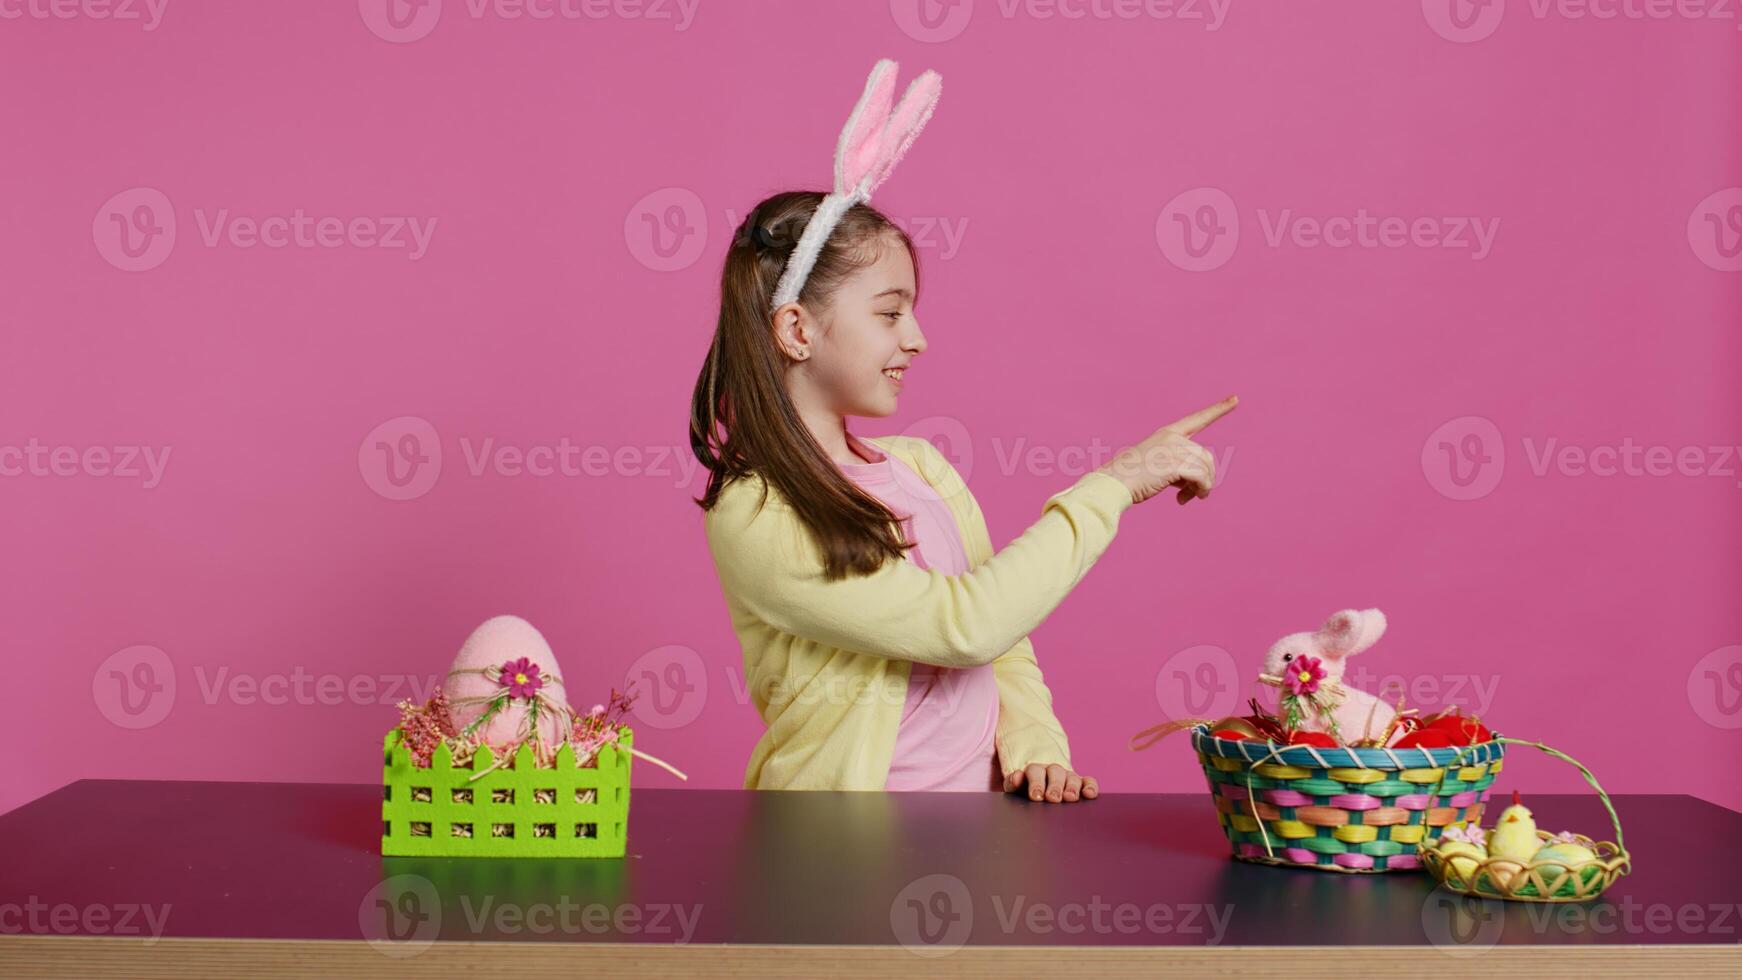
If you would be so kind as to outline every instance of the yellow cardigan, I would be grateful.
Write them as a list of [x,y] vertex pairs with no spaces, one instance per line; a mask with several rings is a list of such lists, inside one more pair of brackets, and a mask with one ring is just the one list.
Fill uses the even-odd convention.
[[909,465],[946,500],[962,538],[971,572],[951,576],[902,560],[887,560],[877,572],[826,582],[820,548],[778,489],[770,487],[766,504],[756,513],[764,480],[754,474],[728,484],[704,519],[706,535],[742,654],[750,696],[767,727],[748,760],[744,786],[753,789],[882,790],[887,778],[913,661],[958,669],[992,663],[1001,702],[995,742],[1004,774],[1038,763],[1070,766],[1069,745],[1027,637],[1079,582],[1113,540],[1121,513],[1133,503],[1127,486],[1108,474],[1092,471],[1046,501],[1039,520],[995,556],[980,506],[949,460],[925,438],[887,436],[865,439]]

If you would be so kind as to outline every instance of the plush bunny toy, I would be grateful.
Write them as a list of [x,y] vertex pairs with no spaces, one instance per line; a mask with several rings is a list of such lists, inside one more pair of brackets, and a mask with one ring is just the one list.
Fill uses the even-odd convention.
[[[1264,678],[1280,685],[1282,696],[1296,695],[1302,704],[1299,730],[1333,733],[1346,745],[1381,735],[1397,713],[1390,704],[1364,691],[1350,689],[1342,685],[1347,658],[1371,647],[1383,634],[1388,623],[1380,609],[1346,609],[1332,615],[1316,632],[1295,633],[1278,640],[1265,655]],[[1328,706],[1329,718],[1314,710],[1308,700]],[[1404,734],[1401,729],[1392,736],[1392,742]]]

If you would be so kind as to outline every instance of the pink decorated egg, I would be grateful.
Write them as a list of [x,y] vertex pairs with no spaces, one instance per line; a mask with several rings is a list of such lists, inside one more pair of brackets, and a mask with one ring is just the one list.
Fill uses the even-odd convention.
[[532,697],[541,696],[537,719],[539,737],[547,744],[558,745],[568,737],[567,701],[564,676],[548,643],[534,626],[518,616],[504,615],[489,619],[475,629],[462,646],[443,685],[449,696],[453,721],[462,730],[482,716],[489,707],[489,700],[507,693],[507,699],[477,731],[488,745],[497,750],[518,740],[530,732],[528,717]]

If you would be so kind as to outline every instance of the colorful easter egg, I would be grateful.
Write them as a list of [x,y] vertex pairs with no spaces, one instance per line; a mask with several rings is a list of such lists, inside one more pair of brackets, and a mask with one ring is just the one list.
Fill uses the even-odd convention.
[[[1586,862],[1595,861],[1598,856],[1591,850],[1577,843],[1558,843],[1545,846],[1536,852],[1531,861],[1546,888],[1557,889],[1557,883],[1570,868],[1578,868]],[[1580,871],[1581,877],[1586,881],[1601,870],[1593,866]],[[1570,877],[1561,887],[1570,889],[1572,883]]]
[[450,698],[452,719],[463,730],[483,716],[494,700],[501,704],[476,731],[492,749],[500,749],[531,735],[530,711],[535,696],[539,701],[537,736],[548,745],[558,745],[569,735],[568,705],[563,674],[549,645],[537,629],[519,616],[503,615],[489,619],[475,629],[462,646],[443,685]]

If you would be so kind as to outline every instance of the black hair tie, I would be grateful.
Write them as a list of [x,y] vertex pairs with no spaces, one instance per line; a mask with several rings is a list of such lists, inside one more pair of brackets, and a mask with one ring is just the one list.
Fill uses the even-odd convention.
[[[779,241],[766,229],[762,225],[759,220],[752,220],[750,229],[751,237],[755,244],[763,248],[776,248]],[[753,215],[753,219],[757,216]]]

